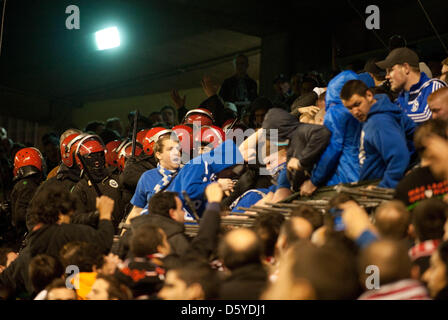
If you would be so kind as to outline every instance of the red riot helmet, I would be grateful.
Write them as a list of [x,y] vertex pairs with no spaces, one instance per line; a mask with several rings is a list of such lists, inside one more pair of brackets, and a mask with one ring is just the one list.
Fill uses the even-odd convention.
[[213,115],[208,109],[202,108],[198,108],[188,111],[185,116],[183,123],[186,124],[196,124],[212,126],[214,122],[214,118]]
[[106,155],[105,153],[106,164],[111,167],[117,167],[118,169],[118,154],[117,150],[119,146],[123,143],[119,140],[114,140],[106,144]]
[[136,137],[136,141],[142,146],[143,146],[143,142],[148,131],[152,129],[143,129],[137,133]]
[[182,152],[187,153],[189,153],[193,147],[193,130],[192,125],[181,124],[181,125],[174,126],[172,129],[174,133],[176,133]]
[[194,141],[195,145],[199,144],[200,145],[204,145],[204,144],[208,145],[212,144],[214,149],[215,148],[225,140],[225,135],[224,131],[220,128],[216,126],[203,126],[195,130]]
[[30,175],[42,172],[43,170],[43,157],[40,151],[36,148],[28,147],[30,148],[25,148],[21,149],[15,154],[14,161],[14,168],[13,173],[15,179],[19,178],[23,178]]
[[155,144],[161,136],[166,134],[170,134],[174,131],[161,127],[156,127],[148,130],[143,141],[143,150],[145,154],[150,155],[150,156],[154,154],[154,146]]
[[94,153],[101,152],[105,153],[105,147],[103,143],[99,137],[95,135],[84,135],[81,140],[79,140],[76,144],[75,156],[76,162],[78,166],[81,170],[84,169],[80,159],[78,155],[84,157]]
[[73,166],[74,162],[74,156],[73,152],[77,149],[74,147],[76,143],[80,141],[84,135],[81,133],[73,133],[65,137],[65,138],[60,144],[61,159],[63,163],[64,164],[68,167],[70,168]]
[[[132,141],[124,140],[121,144],[117,149],[118,155],[118,159],[117,161],[119,170],[122,171],[124,170],[125,164],[128,158],[131,157],[132,153]],[[136,144],[135,152],[135,156],[136,156],[140,155],[143,151],[140,145]]]

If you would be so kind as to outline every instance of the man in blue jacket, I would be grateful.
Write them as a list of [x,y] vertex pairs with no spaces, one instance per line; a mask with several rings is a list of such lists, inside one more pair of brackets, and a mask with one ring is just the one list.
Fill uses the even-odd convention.
[[412,120],[400,110],[397,106],[393,104],[385,94],[381,94],[375,95],[362,81],[356,80],[351,80],[346,83],[341,91],[341,98],[344,105],[357,120],[363,123],[360,145],[359,159],[361,168],[360,173],[360,180],[366,180],[381,179],[378,187],[390,188],[394,188],[403,176],[410,162],[411,155],[414,151],[411,143],[415,126]]
[[444,82],[438,79],[429,79],[425,73],[419,71],[419,57],[413,50],[406,48],[396,48],[389,53],[385,60],[375,63],[378,67],[387,71],[386,79],[388,79],[390,83],[392,91],[399,92],[399,96],[395,102],[415,123],[419,123],[424,122],[430,119],[432,114],[427,102],[428,96],[439,89],[447,86]]
[[300,189],[301,195],[310,195],[320,186],[354,182],[359,181],[359,163],[358,159],[360,135],[361,135],[361,125],[350,113],[343,105],[340,98],[340,92],[345,83],[350,80],[359,79],[366,82],[367,87],[374,87],[374,80],[367,74],[363,75],[359,75],[352,71],[343,71],[333,78],[329,84],[326,93],[325,104],[326,114],[324,120],[324,126],[331,131],[331,138],[329,144],[311,174],[311,179],[304,182]]

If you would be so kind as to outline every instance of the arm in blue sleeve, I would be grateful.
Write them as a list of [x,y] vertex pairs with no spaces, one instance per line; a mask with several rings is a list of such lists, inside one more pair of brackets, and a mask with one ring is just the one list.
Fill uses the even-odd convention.
[[372,243],[378,240],[377,236],[372,232],[369,230],[365,230],[356,240],[355,242],[361,249],[366,247]]
[[373,143],[377,149],[386,165],[386,167],[383,178],[378,186],[386,188],[394,188],[403,177],[410,160],[410,155],[405,138],[400,126],[395,121],[389,117],[381,117],[381,130],[376,130]]
[[144,173],[140,178],[137,185],[135,192],[131,200],[131,204],[137,207],[143,208],[146,206],[147,200],[145,190],[145,186],[144,180],[146,176]]
[[351,116],[350,113],[346,113],[341,110],[341,106],[337,105],[330,107],[325,117],[324,124],[331,132],[331,136],[329,144],[320,158],[320,159],[312,173],[311,181],[315,186],[319,186],[325,183],[329,179],[336,169],[339,162],[339,159],[342,153],[344,138],[348,116]]

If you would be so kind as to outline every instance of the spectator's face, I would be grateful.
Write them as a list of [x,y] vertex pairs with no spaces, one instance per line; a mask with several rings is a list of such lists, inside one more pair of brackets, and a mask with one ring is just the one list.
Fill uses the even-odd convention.
[[373,94],[368,90],[365,97],[356,94],[352,95],[352,97],[348,100],[342,100],[344,105],[357,120],[364,123],[367,119],[368,114],[373,103]]
[[180,147],[179,143],[170,139],[166,139],[164,142],[163,149],[161,153],[157,152],[156,156],[159,160],[161,165],[166,169],[170,170],[174,170],[178,168],[181,162],[181,158]]
[[189,295],[189,291],[186,283],[178,277],[176,271],[168,271],[166,279],[163,288],[158,292],[158,297],[164,300],[186,300],[190,299]]
[[267,110],[263,109],[259,109],[255,111],[255,121],[254,121],[257,128],[261,127],[264,120],[264,118],[267,112]]
[[409,70],[405,70],[407,69],[402,65],[397,64],[392,67],[387,69],[386,79],[388,79],[390,83],[392,91],[397,92],[401,91],[404,87],[407,81]]
[[235,70],[237,74],[241,75],[245,75],[247,72],[248,67],[249,65],[247,60],[243,57],[238,57],[235,62]]
[[109,283],[103,279],[97,279],[94,283],[89,294],[87,295],[87,299],[90,300],[109,300],[109,296],[108,291],[109,287]]
[[447,267],[440,258],[438,251],[435,251],[432,255],[430,261],[430,266],[423,275],[422,280],[426,283],[429,290],[431,296],[434,297],[445,287],[448,285],[446,275]]
[[429,101],[428,104],[432,112],[432,118],[435,119],[440,119],[446,121],[448,120],[448,99],[445,99],[446,95],[443,95]]
[[173,110],[169,109],[165,109],[162,113],[163,121],[164,121],[168,124],[174,124],[174,114]]
[[185,214],[183,210],[183,206],[182,202],[179,197],[177,197],[175,198],[176,204],[176,209],[170,209],[170,215],[172,219],[178,222],[183,223],[184,223],[184,216]]
[[48,300],[76,300],[76,295],[74,290],[73,289],[63,288],[54,288],[48,292],[47,297]]

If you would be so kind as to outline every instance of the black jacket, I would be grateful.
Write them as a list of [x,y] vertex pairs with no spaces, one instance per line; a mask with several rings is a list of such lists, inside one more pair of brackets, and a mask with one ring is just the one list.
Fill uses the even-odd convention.
[[242,97],[238,92],[238,83],[239,79],[235,76],[225,79],[221,87],[219,94],[225,102],[239,102],[246,98],[247,100],[251,102],[256,99],[258,95],[257,92],[257,83],[247,75],[243,80],[247,91],[246,97]]
[[10,264],[0,275],[0,286],[3,285],[12,289],[17,293],[25,291],[31,293],[32,290],[28,275],[28,269],[30,261],[33,257],[39,254],[47,254],[59,259],[59,253],[62,247],[67,243],[75,241],[80,241],[95,244],[104,254],[108,253],[112,245],[114,233],[114,228],[112,224],[109,220],[100,220],[98,224],[98,229],[96,230],[89,226],[76,224],[67,224],[43,226],[30,234],[27,246],[20,252],[19,257]]
[[156,168],[157,164],[155,158],[143,153],[138,156],[134,157],[130,157],[127,161],[124,169],[120,177],[120,183],[126,191],[133,195],[139,180],[142,174],[148,170]]
[[220,228],[220,208],[218,203],[209,203],[201,219],[197,236],[192,239],[184,233],[185,229],[184,225],[170,218],[154,214],[142,215],[131,220],[131,229],[126,232],[120,241],[120,249],[119,256],[122,258],[128,256],[129,246],[129,242],[132,235],[132,230],[141,225],[148,223],[158,226],[164,230],[171,248],[171,256],[174,255],[178,257],[187,256],[200,256],[208,259],[211,254],[216,250],[218,240],[218,236]]
[[300,160],[301,167],[308,171],[311,171],[314,165],[318,160],[330,141],[331,133],[325,126],[301,123],[298,119],[283,109],[274,108],[269,110],[265,117],[262,127],[265,129],[278,129],[278,136],[279,140],[284,140],[289,139],[288,158],[294,157]]
[[41,175],[38,174],[21,179],[16,182],[11,193],[12,224],[17,230],[17,235],[23,235],[27,232],[26,224],[26,220],[27,210],[30,202],[35,193],[39,186],[42,180]]
[[[76,200],[77,206],[76,211],[72,218],[72,222],[86,224],[93,226],[95,226],[98,218],[95,213],[96,209],[96,199],[98,196],[91,182],[85,177],[76,184],[72,190],[73,195],[76,197],[77,201]],[[119,178],[116,174],[111,174],[98,183],[97,185],[102,195],[107,196],[115,201],[112,217],[112,222],[116,229],[124,215],[124,209],[125,205],[122,199],[122,191],[118,182]]]
[[231,275],[221,283],[220,293],[219,298],[225,300],[258,300],[260,297],[267,284],[268,275],[261,263],[257,264],[250,264],[237,268],[231,272]]

